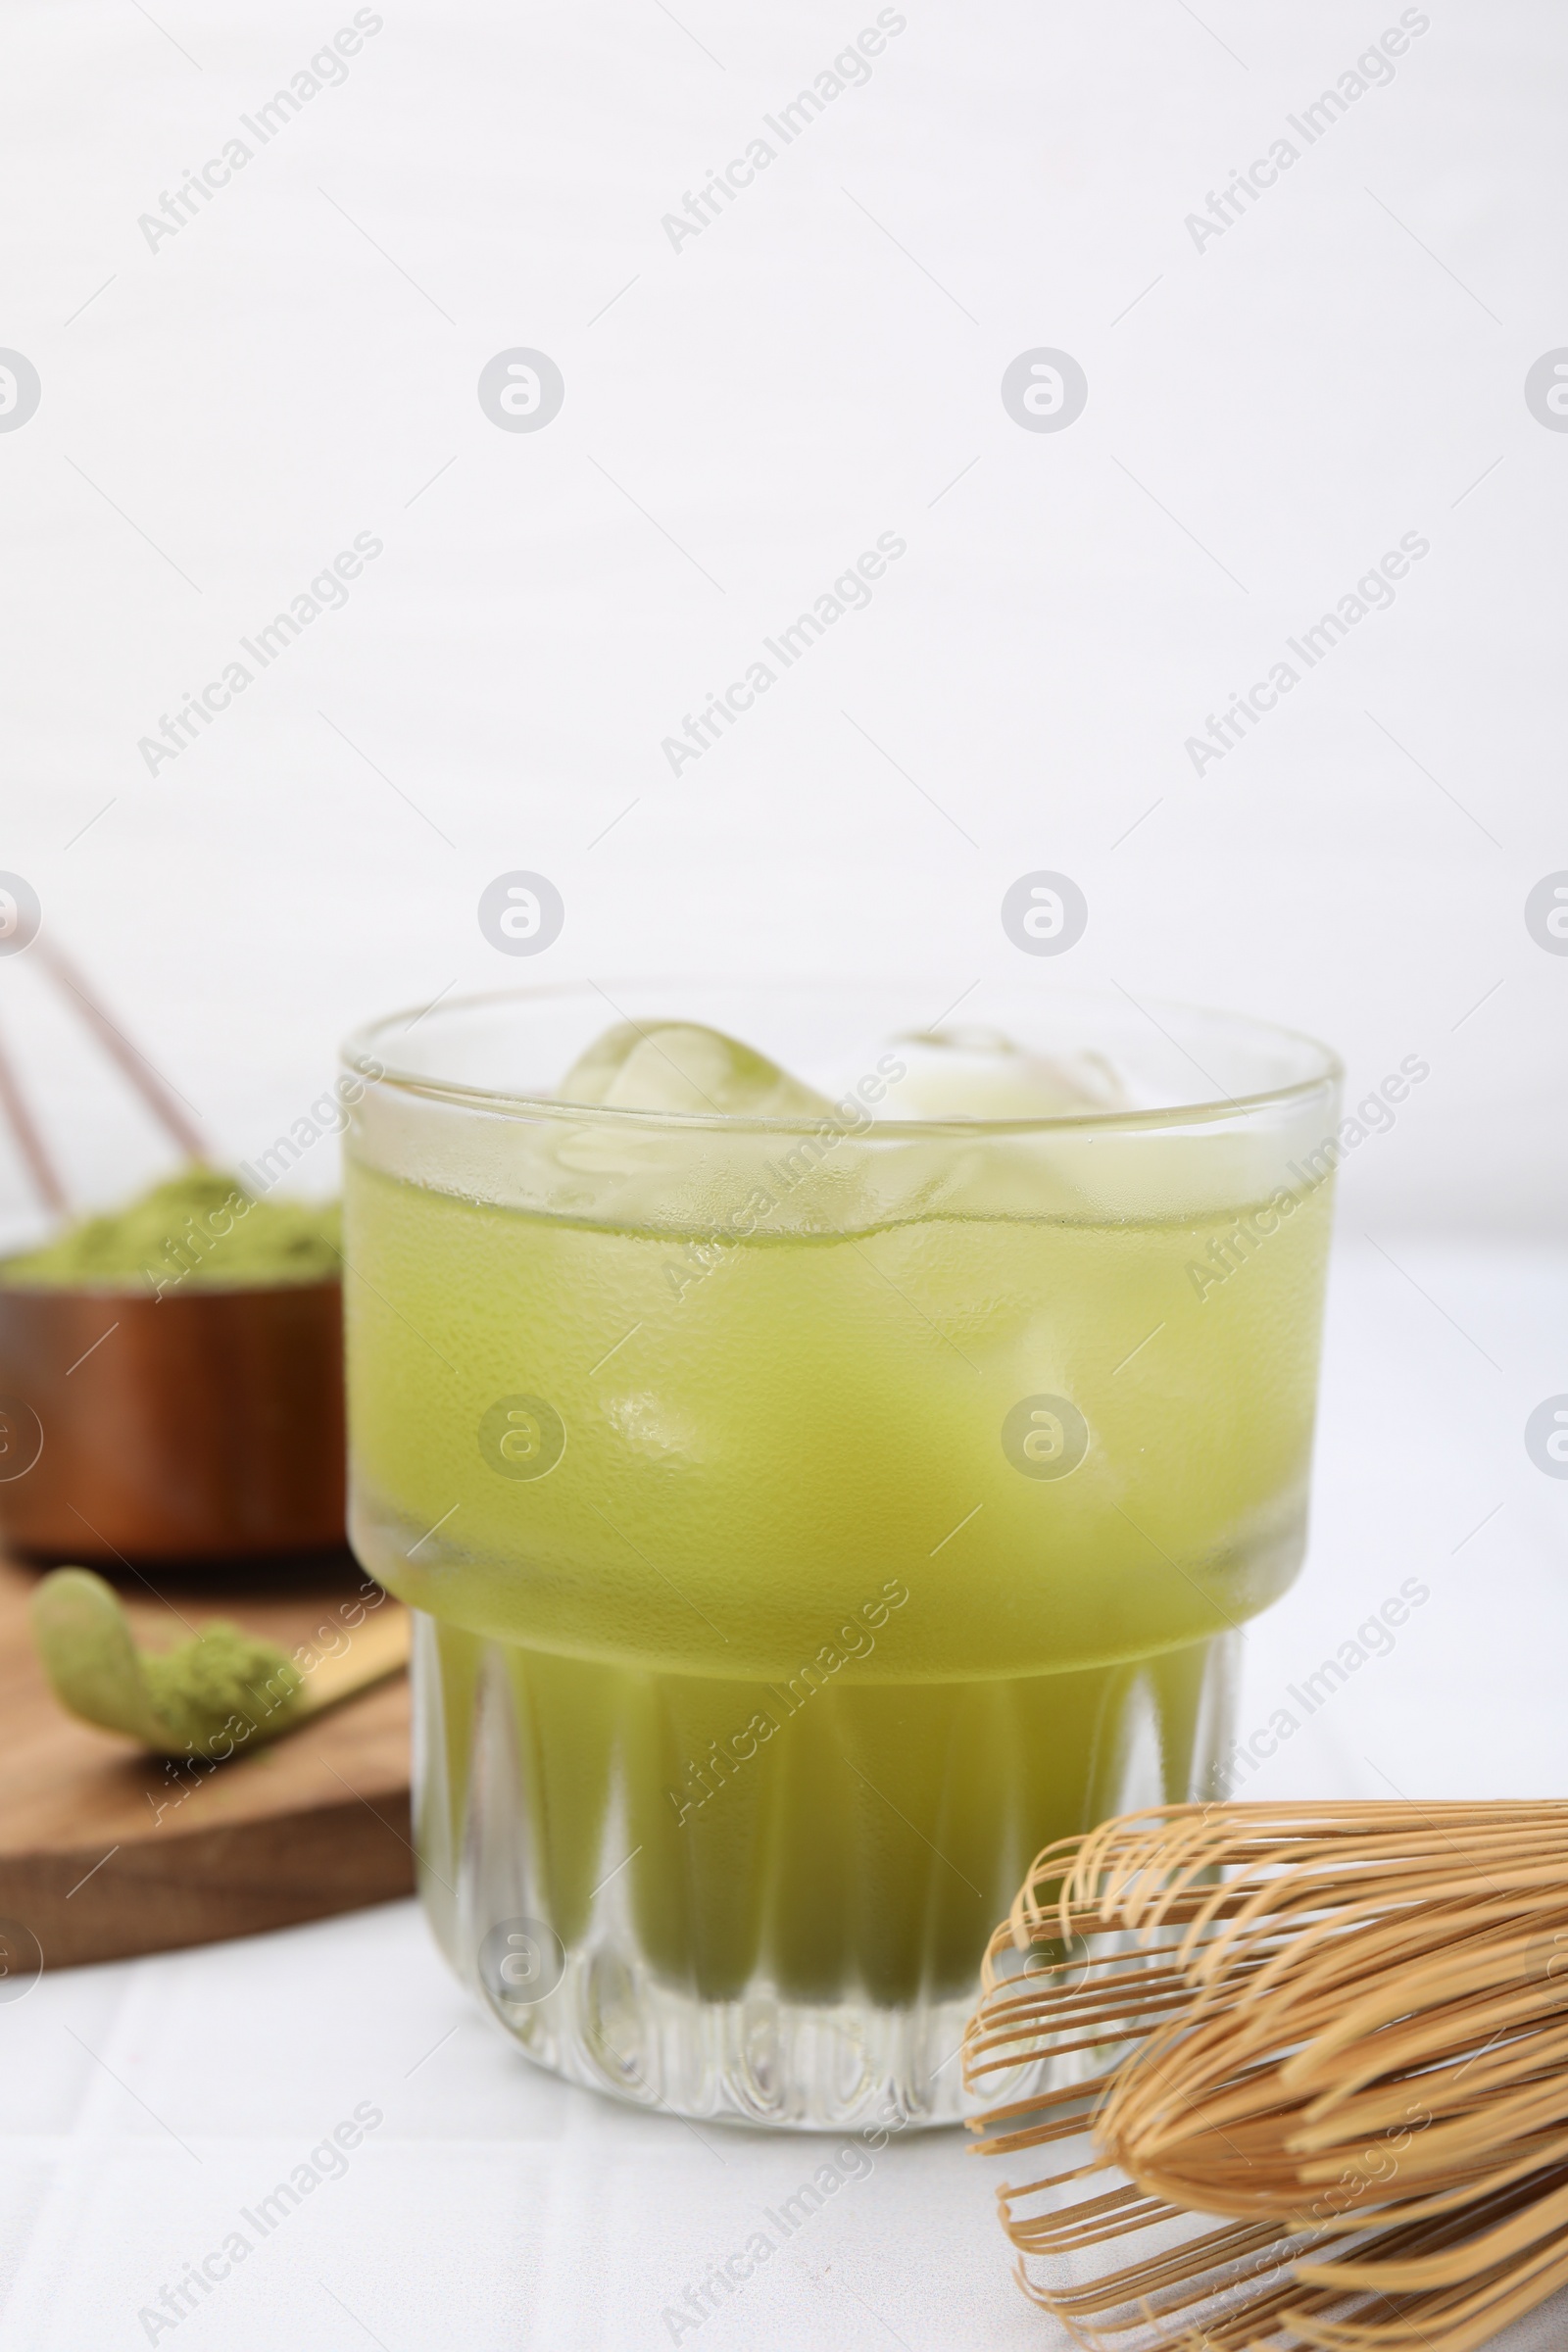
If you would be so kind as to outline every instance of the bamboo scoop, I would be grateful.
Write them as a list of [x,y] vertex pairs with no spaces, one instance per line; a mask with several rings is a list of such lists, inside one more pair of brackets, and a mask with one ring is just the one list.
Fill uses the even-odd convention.
[[101,1577],[81,1567],[66,1567],[44,1577],[30,1604],[34,1637],[55,1694],[69,1711],[104,1728],[122,1733],[156,1752],[220,1760],[277,1737],[407,1665],[411,1636],[407,1611],[395,1604],[352,1633],[345,1652],[318,1658],[302,1671],[280,1647],[215,1619],[190,1642],[163,1654],[137,1650],[121,1599]]
[[1027,2093],[975,2119],[984,2154],[1061,2144],[1067,2168],[998,2192],[1006,2234],[1046,2270],[1019,2282],[1083,2344],[1125,2352],[1261,2352],[1309,2345],[1348,2352],[1469,2352],[1568,2281],[1568,1803],[1185,1805],[1123,1818],[1042,1853],[986,1956],[984,1995],[964,2045],[968,2083]]

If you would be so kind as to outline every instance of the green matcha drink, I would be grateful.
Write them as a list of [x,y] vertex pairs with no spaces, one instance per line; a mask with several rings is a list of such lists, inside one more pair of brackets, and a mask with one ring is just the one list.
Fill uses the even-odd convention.
[[[1332,1128],[1333,1064],[1300,1042],[1226,1026],[1225,1099],[1195,1105],[1163,1041],[1026,1050],[999,1027],[902,1036],[891,1023],[830,1059],[820,1092],[704,1023],[637,1015],[570,1061],[551,1100],[517,1084],[517,1052],[571,1040],[562,1004],[453,1008],[454,1036],[426,1038],[420,1067],[373,1086],[352,1137],[345,1204],[355,1541],[367,1564],[420,1612],[419,1836],[427,1900],[445,1945],[533,2053],[577,2078],[696,2112],[808,2124],[845,2120],[885,2098],[922,2118],[951,2114],[956,2086],[929,2074],[954,2045],[987,1936],[1039,1846],[1126,1804],[1197,1792],[1218,1751],[1235,1629],[1287,1586],[1301,1557],[1330,1186],[1302,1158]],[[485,1937],[521,1919],[531,1960],[525,1998],[486,1975]]]

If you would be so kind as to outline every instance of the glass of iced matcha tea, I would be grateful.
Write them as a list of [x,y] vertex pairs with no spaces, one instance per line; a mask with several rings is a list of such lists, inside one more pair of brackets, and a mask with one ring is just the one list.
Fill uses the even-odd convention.
[[956,2048],[988,1935],[1040,1847],[1129,1806],[1212,1792],[1242,1624],[1288,1587],[1302,1557],[1340,1069],[1319,1045],[1250,1020],[1057,995],[972,994],[945,1020],[940,990],[697,987],[534,990],[376,1023],[347,1049],[365,1090],[347,1143],[345,1232],[353,1538],[363,1562],[416,1610],[416,1808],[423,1892],[442,1946],[533,2058],[574,2080],[687,2115],[821,2129],[862,2119],[945,2122],[958,2111]]

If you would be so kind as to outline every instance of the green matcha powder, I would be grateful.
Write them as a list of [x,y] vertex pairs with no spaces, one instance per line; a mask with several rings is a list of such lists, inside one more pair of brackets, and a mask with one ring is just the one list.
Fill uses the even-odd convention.
[[316,1283],[339,1274],[339,1204],[258,1200],[235,1178],[202,1167],[193,1167],[157,1186],[123,1208],[80,1219],[40,1249],[0,1262],[0,1284],[28,1287],[127,1289],[145,1284],[155,1298],[183,1286],[206,1289]]

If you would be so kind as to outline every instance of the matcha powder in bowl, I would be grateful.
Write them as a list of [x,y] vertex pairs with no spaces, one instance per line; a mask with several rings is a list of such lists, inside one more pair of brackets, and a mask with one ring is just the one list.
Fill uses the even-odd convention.
[[15,1288],[74,1290],[146,1288],[157,1298],[176,1285],[206,1290],[314,1284],[336,1278],[340,1271],[338,1204],[257,1200],[236,1179],[204,1167],[192,1167],[162,1183],[121,1209],[89,1216],[70,1226],[43,1247],[0,1262],[0,1284]]
[[120,1208],[67,1225],[40,1248],[0,1260],[0,1548],[23,1559],[83,1563],[259,1560],[341,1548],[345,1541],[341,1298],[338,1206],[255,1197],[238,1176],[194,1163]]

